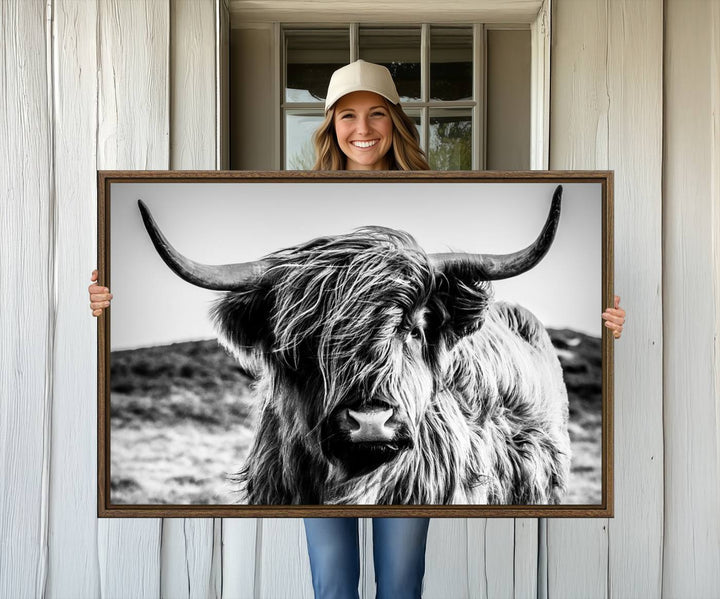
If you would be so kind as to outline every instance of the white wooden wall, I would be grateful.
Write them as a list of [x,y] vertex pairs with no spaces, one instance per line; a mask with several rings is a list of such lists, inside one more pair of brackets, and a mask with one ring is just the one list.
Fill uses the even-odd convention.
[[[224,0],[3,0],[0,4],[2,76],[0,80],[0,580],[0,597],[134,598],[148,597],[277,598],[312,597],[302,522],[296,520],[250,519],[96,519],[96,328],[87,305],[88,276],[96,263],[95,169],[209,169],[224,166],[226,113],[218,74],[226,68],[227,7]],[[430,526],[425,597],[708,597],[720,597],[720,236],[720,1],[702,0],[552,0],[550,168],[615,169],[615,283],[630,321],[615,351],[615,519],[606,520],[434,520]],[[364,522],[363,596],[373,596],[370,529]]]

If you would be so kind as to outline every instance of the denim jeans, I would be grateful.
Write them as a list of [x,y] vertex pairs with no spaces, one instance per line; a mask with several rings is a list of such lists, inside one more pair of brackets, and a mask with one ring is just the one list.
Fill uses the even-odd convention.
[[[373,518],[373,551],[376,586],[376,599],[420,599],[425,563],[425,553],[429,518]],[[358,518],[304,518],[312,575],[313,587],[316,599],[358,599],[359,567]]]

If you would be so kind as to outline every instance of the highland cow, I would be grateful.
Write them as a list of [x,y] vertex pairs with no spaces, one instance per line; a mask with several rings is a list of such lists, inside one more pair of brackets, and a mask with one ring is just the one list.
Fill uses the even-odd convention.
[[561,368],[545,328],[533,314],[519,306],[493,300],[491,281],[516,276],[534,267],[549,250],[559,221],[562,187],[557,187],[545,227],[533,245],[509,255],[426,254],[408,233],[381,227],[365,227],[348,234],[324,237],[267,256],[257,262],[214,266],[198,264],[180,255],[159,231],[143,202],[139,202],[143,220],[158,252],[172,270],[193,285],[228,292],[215,302],[210,312],[221,342],[255,377],[260,414],[254,443],[238,478],[244,502],[258,504],[557,504],[565,491],[569,472],[568,401]]

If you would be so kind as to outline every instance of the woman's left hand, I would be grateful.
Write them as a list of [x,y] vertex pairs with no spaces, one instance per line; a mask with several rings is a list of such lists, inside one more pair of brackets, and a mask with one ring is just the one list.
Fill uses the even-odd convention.
[[620,308],[619,304],[620,300],[620,296],[614,296],[614,308],[607,308],[605,312],[602,313],[602,317],[605,321],[605,326],[611,330],[615,339],[617,339],[621,337],[626,314],[624,309]]

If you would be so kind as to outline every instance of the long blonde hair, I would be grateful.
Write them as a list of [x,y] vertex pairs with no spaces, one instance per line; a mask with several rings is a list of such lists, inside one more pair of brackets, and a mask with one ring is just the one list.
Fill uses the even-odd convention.
[[[420,148],[418,132],[413,121],[402,109],[399,103],[395,104],[385,101],[391,119],[393,124],[392,145],[387,155],[390,159],[388,170],[430,170],[424,151]],[[316,160],[312,170],[346,170],[346,157],[339,147],[334,126],[335,104],[327,112],[323,121],[313,135],[312,139],[315,150]]]

